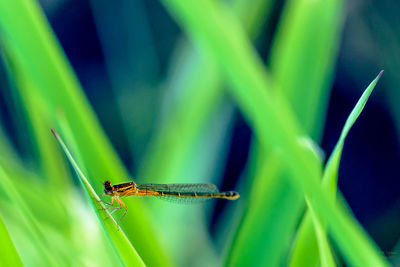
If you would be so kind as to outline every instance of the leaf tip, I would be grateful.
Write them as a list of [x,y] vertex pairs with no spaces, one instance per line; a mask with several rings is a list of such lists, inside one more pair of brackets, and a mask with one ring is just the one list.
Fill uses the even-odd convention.
[[56,140],[60,141],[60,140],[59,136],[55,129],[51,128],[51,132],[52,132],[56,139]]
[[382,75],[384,71],[385,70],[381,70],[380,73],[379,73],[377,78],[379,79]]

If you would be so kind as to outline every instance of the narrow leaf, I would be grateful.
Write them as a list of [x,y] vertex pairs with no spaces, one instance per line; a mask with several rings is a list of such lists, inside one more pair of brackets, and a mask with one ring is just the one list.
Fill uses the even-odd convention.
[[[317,242],[320,250],[321,262],[325,261],[329,262],[332,257],[328,255],[327,247],[326,234],[323,234],[326,230],[310,207],[312,222],[309,217],[311,215],[307,213],[303,220],[300,228],[298,232],[291,258],[291,266],[302,266],[305,264],[309,266],[315,266],[319,261]],[[323,177],[323,184],[329,196],[335,199],[337,188],[337,181],[339,165],[345,139],[349,131],[359,116],[363,109],[376,84],[381,76],[383,72],[382,70],[366,89],[351,112],[346,121],[339,139],[332,153],[327,162]],[[324,255],[330,259],[324,259]],[[326,251],[321,251],[322,248]]]
[[[78,177],[84,186],[85,190],[90,198],[101,221],[106,230],[106,231],[116,248],[124,263],[128,266],[145,266],[143,261],[137,253],[135,249],[124,233],[122,229],[120,229],[117,223],[108,211],[99,197],[79,167],[66,146],[63,141],[53,128],[52,131],[57,140],[77,174]],[[102,216],[99,212],[104,212],[106,215],[106,217]]]
[[1,217],[0,215],[0,249],[0,265],[3,266],[23,266],[23,264],[15,247],[5,226]]
[[[88,179],[94,179],[91,184],[98,190],[104,177],[112,177],[114,182],[121,182],[129,176],[117,154],[112,147],[100,125],[59,43],[37,1],[33,0],[5,0],[0,2],[0,17],[1,41],[7,49],[13,62],[17,64],[19,71],[23,72],[24,77],[35,85],[30,93],[32,98],[41,98],[47,121],[52,125],[60,123],[57,112],[61,110],[72,130],[73,136],[85,161],[85,166],[91,175]],[[123,223],[126,235],[135,242],[135,246],[147,263],[154,265],[171,265],[170,256],[164,250],[152,228],[149,216],[127,216]],[[131,203],[131,208],[144,213],[148,212],[140,200]],[[154,257],[155,253],[159,257]]]
[[285,7],[282,13],[274,39],[271,51],[271,73],[279,85],[279,89],[283,91],[305,133],[317,142],[321,139],[331,86],[334,74],[334,68],[337,57],[343,18],[343,0],[290,0],[285,2]]
[[19,214],[20,222],[27,230],[29,237],[35,244],[34,248],[36,253],[40,255],[40,263],[51,265],[55,265],[56,263],[54,259],[48,249],[49,245],[48,240],[45,238],[46,236],[44,228],[38,221],[27,204],[25,199],[17,189],[12,178],[8,174],[0,164],[0,193],[8,197],[10,204],[13,206],[15,214]]
[[329,159],[328,159],[324,174],[323,181],[324,185],[328,187],[330,191],[331,196],[334,197],[336,192],[337,186],[337,174],[342,151],[343,149],[345,139],[349,131],[359,116],[363,109],[367,101],[378,81],[383,73],[383,69],[379,74],[370,84],[364,92],[358,101],[355,107],[350,114],[345,124],[339,139]]
[[[320,185],[318,163],[297,144],[296,139],[300,134],[300,130],[288,105],[279,93],[275,94],[267,89],[272,82],[263,65],[236,19],[223,3],[212,1],[193,1],[163,0],[170,11],[185,28],[191,37],[204,52],[215,58],[230,85],[230,92],[263,145],[282,149],[282,160],[287,165],[293,185],[301,192],[306,194],[319,217],[323,218],[328,224],[329,229],[349,263],[354,265],[375,266],[387,266],[388,264],[380,253],[377,247],[354,218],[345,213],[342,208],[335,205],[331,199],[326,196]],[[193,10],[196,10],[196,16],[193,16]]]
[[282,256],[289,243],[296,226],[296,222],[299,218],[302,210],[297,207],[302,204],[302,196],[297,190],[287,190],[292,187],[277,153],[271,153],[268,157],[259,163],[261,166],[256,173],[254,182],[257,186],[253,186],[250,195],[243,219],[235,239],[232,243],[232,247],[226,259],[226,266],[233,266],[258,265],[263,266],[279,266],[282,260]]

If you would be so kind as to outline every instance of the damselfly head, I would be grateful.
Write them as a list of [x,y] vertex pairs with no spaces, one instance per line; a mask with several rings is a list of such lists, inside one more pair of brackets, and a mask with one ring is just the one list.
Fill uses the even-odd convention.
[[104,192],[105,194],[112,193],[113,190],[112,189],[111,182],[108,180],[107,180],[103,183],[104,187]]

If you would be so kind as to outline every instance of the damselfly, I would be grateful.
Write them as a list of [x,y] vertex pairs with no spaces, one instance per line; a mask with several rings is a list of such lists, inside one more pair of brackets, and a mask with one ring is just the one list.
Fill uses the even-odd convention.
[[177,202],[186,203],[196,202],[205,200],[218,198],[231,200],[235,200],[240,197],[239,193],[234,191],[220,192],[214,184],[204,184],[200,183],[188,184],[137,184],[133,182],[111,185],[111,182],[107,180],[103,183],[104,187],[104,195],[111,196],[111,203],[104,202],[107,204],[113,206],[116,200],[118,207],[113,207],[114,211],[123,207],[125,208],[125,211],[119,220],[118,224],[126,214],[128,210],[128,208],[125,203],[121,200],[121,197],[136,196],[155,196],[160,198]]

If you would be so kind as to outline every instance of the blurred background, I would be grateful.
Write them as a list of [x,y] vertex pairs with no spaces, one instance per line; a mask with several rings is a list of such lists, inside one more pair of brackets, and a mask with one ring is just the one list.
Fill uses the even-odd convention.
[[[130,177],[96,177],[99,181],[108,179],[121,181],[133,179],[137,182],[213,182],[222,190],[240,190],[246,187],[246,179],[253,135],[251,128],[226,90],[217,97],[210,96],[201,100],[204,106],[213,105],[202,124],[197,126],[190,143],[184,144],[186,149],[178,152],[179,168],[167,160],[174,160],[152,154],[165,125],[171,125],[164,133],[179,141],[180,132],[187,131],[185,124],[191,113],[184,119],[180,114],[188,97],[197,97],[195,89],[207,87],[209,77],[214,75],[215,65],[198,64],[202,59],[187,36],[162,4],[155,0],[90,1],[86,0],[39,0],[40,5],[81,84],[85,94],[106,135],[129,173]],[[339,188],[355,216],[384,252],[400,251],[396,246],[400,236],[400,182],[399,178],[400,96],[399,85],[400,77],[400,2],[393,0],[350,0],[345,2],[341,10],[340,29],[332,47],[332,72],[324,85],[327,89],[319,111],[319,131],[311,135],[327,158],[334,148],[346,119],[365,88],[381,69],[385,71],[364,110],[346,140],[339,170]],[[205,239],[190,249],[184,246],[185,242],[179,241],[177,247],[169,247],[170,252],[181,265],[201,265],[205,259],[213,258],[215,264],[220,263],[219,256],[227,249],[224,245],[238,222],[228,217],[240,214],[241,204],[215,200],[203,206],[189,207],[173,206],[179,220],[187,220],[180,229],[170,230],[175,222],[166,220],[171,215],[169,203],[158,204],[157,200],[150,200],[145,204],[153,207],[152,219],[163,221],[162,225],[155,226],[157,232],[165,232],[164,244],[175,238],[178,230],[198,240],[199,236]],[[37,171],[39,163],[27,116],[10,80],[3,48],[3,57],[0,67],[0,113],[3,134],[24,166],[31,171]],[[260,16],[251,34],[254,46],[267,67],[272,65],[270,55],[287,0],[266,1],[265,15]],[[208,244],[201,254],[204,259],[192,259]],[[74,177],[73,185],[78,189],[79,181]],[[164,146],[162,152],[168,154],[170,147]],[[243,189],[242,197],[246,199],[248,193]],[[197,214],[186,212],[196,208]],[[315,39],[319,39],[319,32],[314,32]],[[307,68],[307,62],[297,68]],[[155,165],[159,165],[157,171],[151,168]],[[96,191],[101,192],[101,183]],[[225,88],[223,81],[217,81]],[[193,123],[200,118],[193,117]],[[256,16],[249,12],[247,16]],[[171,124],[171,118],[177,119]],[[225,1],[228,6],[232,1]]]

